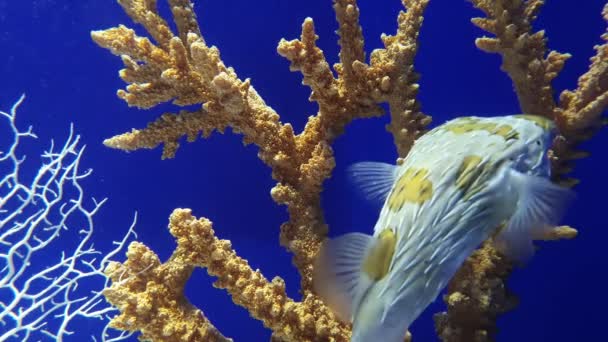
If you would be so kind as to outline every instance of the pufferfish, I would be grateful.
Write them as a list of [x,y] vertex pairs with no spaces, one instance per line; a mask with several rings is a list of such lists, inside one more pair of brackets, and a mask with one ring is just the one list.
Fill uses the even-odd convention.
[[349,168],[355,183],[368,197],[379,199],[384,203],[372,235],[352,233],[324,241],[316,260],[313,281],[315,290],[342,320],[353,323],[352,341],[402,341],[409,326],[439,294],[463,262],[481,243],[490,238],[498,249],[518,263],[525,263],[534,253],[533,240],[554,228],[573,193],[551,182],[548,151],[555,129],[553,122],[541,116],[514,115],[497,117],[463,117],[455,119],[435,128],[417,140],[401,166],[365,161]]

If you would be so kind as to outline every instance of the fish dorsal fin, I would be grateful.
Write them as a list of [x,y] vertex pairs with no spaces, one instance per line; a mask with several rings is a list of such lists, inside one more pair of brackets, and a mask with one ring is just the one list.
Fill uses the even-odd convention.
[[383,204],[394,183],[397,176],[399,166],[386,163],[366,161],[353,164],[347,170],[350,178],[355,187],[365,198],[380,206]]
[[553,183],[548,179],[543,177],[524,174],[514,170],[510,170],[508,176],[518,194],[518,202],[514,213],[508,223],[495,238],[496,245],[500,250],[517,262],[524,263],[533,255],[534,251],[532,240],[541,236],[558,224],[565,211],[568,204],[574,197],[573,191]]
[[314,264],[313,285],[316,292],[342,321],[348,322],[352,320],[353,311],[360,301],[362,296],[374,282],[382,278],[388,271],[395,247],[395,234],[388,228],[376,238],[366,234],[358,233],[349,233],[334,239],[326,239],[320,249]]

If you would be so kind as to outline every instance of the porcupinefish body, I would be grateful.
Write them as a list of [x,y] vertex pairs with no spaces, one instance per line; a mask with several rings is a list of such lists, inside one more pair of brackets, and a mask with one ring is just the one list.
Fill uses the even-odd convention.
[[482,242],[492,237],[497,248],[516,262],[525,262],[534,252],[533,239],[546,233],[556,225],[571,195],[570,191],[551,182],[549,161],[547,155],[554,131],[553,121],[531,114],[498,117],[460,117],[437,127],[418,139],[401,165],[367,162],[355,164],[349,169],[356,184],[369,198],[382,201],[383,205],[372,235],[352,233],[324,241],[315,263],[314,284],[316,291],[342,320],[353,323],[352,341],[402,341],[409,326],[438,295],[464,261]]

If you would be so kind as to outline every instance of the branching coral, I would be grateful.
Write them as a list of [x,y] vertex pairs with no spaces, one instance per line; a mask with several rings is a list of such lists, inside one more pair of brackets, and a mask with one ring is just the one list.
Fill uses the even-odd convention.
[[214,235],[211,222],[206,219],[195,219],[187,209],[176,209],[171,216],[169,228],[177,241],[178,246],[169,260],[161,265],[157,256],[142,244],[134,243],[129,247],[128,260],[124,265],[114,263],[107,271],[117,286],[108,289],[105,294],[108,300],[118,306],[122,313],[113,322],[115,327],[127,330],[142,330],[142,338],[181,341],[227,341],[183,296],[182,289],[195,266],[206,268],[209,274],[217,277],[214,287],[225,289],[231,294],[234,302],[248,309],[252,316],[260,320],[280,338],[296,341],[342,339],[348,334],[347,328],[336,321],[319,299],[309,293],[301,304],[287,297],[283,280],[277,277],[270,281],[259,272],[251,269],[246,260],[238,257],[227,240],[218,240]]
[[[311,287],[312,261],[327,230],[320,207],[320,194],[324,180],[330,176],[335,164],[331,144],[351,120],[382,115],[381,103],[389,103],[391,122],[387,128],[392,134],[400,157],[405,157],[415,139],[424,133],[431,118],[421,112],[416,96],[419,88],[413,62],[418,46],[417,39],[428,0],[402,0],[408,11],[399,13],[397,34],[382,37],[384,48],[373,51],[367,63],[356,0],[333,0],[339,26],[340,62],[331,68],[318,45],[313,19],[304,20],[300,39],[279,42],[278,53],[291,62],[290,70],[302,72],[304,84],[311,88],[310,100],[318,103],[318,113],[310,118],[299,135],[261,98],[248,79],[242,81],[233,69],[223,64],[217,47],[209,46],[201,34],[190,0],[168,0],[178,32],[174,35],[169,25],[159,14],[155,0],[119,0],[120,5],[135,22],[143,25],[154,42],[124,26],[91,33],[96,43],[121,57],[125,66],[119,75],[129,85],[117,95],[133,107],[149,108],[169,100],[179,106],[202,104],[200,109],[166,113],[143,129],[137,129],[104,141],[107,146],[128,151],[164,145],[163,158],[174,158],[180,137],[186,136],[190,142],[230,127],[259,149],[259,158],[270,167],[277,184],[271,192],[274,201],[287,206],[290,220],[281,226],[281,242],[294,256],[294,263],[301,275],[302,302],[297,302],[287,297],[283,280],[276,278],[269,282],[259,271],[254,271],[232,250],[228,241],[216,239],[208,219],[194,219],[188,210],[178,209],[171,216],[170,229],[179,244],[169,261],[162,263],[154,253],[141,244],[132,244],[125,264],[114,264],[107,271],[115,282],[105,295],[122,312],[113,322],[114,327],[131,331],[140,330],[143,338],[167,341],[226,340],[184,297],[181,291],[194,267],[203,267],[218,279],[215,285],[228,291],[236,302],[274,331],[273,340],[291,341],[348,340],[350,328],[337,320],[314,294]],[[601,46],[589,72],[582,77],[577,91],[563,93],[559,108],[555,103],[550,82],[561,69],[567,56],[554,52],[547,55],[543,33],[531,33],[531,23],[542,1],[488,1],[478,0],[473,3],[487,14],[489,18],[473,20],[477,25],[498,37],[478,39],[478,48],[503,55],[503,68],[513,80],[523,111],[553,117],[559,123],[562,135],[556,140],[553,157],[556,178],[569,185],[573,182],[561,176],[568,171],[567,162],[582,155],[574,150],[576,144],[598,125],[600,115],[606,105],[606,48]],[[510,268],[494,250],[487,246],[472,256],[450,286],[449,311],[437,318],[439,335],[446,340],[487,340],[492,338],[495,316],[504,310],[507,297],[501,288]],[[466,305],[478,308],[474,325],[456,317]],[[563,226],[547,238],[576,235],[574,230]]]
[[[259,147],[259,156],[272,170],[273,177],[278,183],[271,193],[277,203],[286,205],[291,219],[281,226],[281,244],[294,254],[294,262],[301,274],[301,286],[304,302],[293,304],[290,312],[298,312],[301,321],[291,319],[284,313],[266,317],[258,316],[271,328],[286,327],[274,330],[276,336],[286,340],[315,340],[323,337],[338,340],[347,340],[350,330],[335,319],[311,292],[312,260],[327,230],[320,207],[320,194],[323,181],[329,177],[334,166],[331,143],[352,119],[376,116],[382,113],[378,103],[389,102],[394,123],[389,127],[403,156],[415,138],[422,133],[430,118],[419,112],[415,97],[417,88],[412,63],[417,47],[417,35],[427,1],[403,1],[410,10],[399,15],[397,35],[384,37],[385,49],[373,51],[369,65],[365,63],[362,35],[358,20],[359,11],[354,0],[334,1],[341,37],[340,63],[335,66],[337,78],[332,72],[322,52],[315,44],[316,36],[312,19],[305,19],[300,40],[281,41],[277,51],[291,62],[291,69],[300,71],[312,91],[310,99],[318,103],[319,113],[310,118],[301,134],[295,134],[291,125],[281,123],[278,114],[266,104],[248,80],[240,80],[232,68],[226,67],[220,58],[218,49],[207,45],[201,34],[190,1],[169,0],[178,32],[175,37],[166,22],[159,16],[155,1],[118,1],[133,20],[143,25],[156,43],[135,35],[134,31],[122,26],[92,33],[93,39],[100,45],[121,56],[125,66],[120,75],[129,85],[117,94],[130,105],[147,108],[169,100],[180,106],[202,103],[202,108],[195,111],[181,111],[177,114],[165,114],[146,128],[114,137],[105,141],[106,146],[128,150],[152,148],[164,143],[163,157],[173,157],[178,146],[177,140],[185,134],[191,142],[201,132],[205,138],[215,130],[223,131],[227,126],[244,135],[244,143],[252,143]],[[275,287],[276,292],[282,292],[279,280],[271,284],[262,279],[244,278],[238,285],[228,282],[224,286],[233,296],[235,302],[254,312],[260,303],[238,299],[239,290],[244,287],[264,284]],[[179,334],[161,334],[150,325],[132,325],[119,323],[117,318],[115,326],[125,329],[140,329],[146,337],[180,340]],[[111,291],[130,291],[130,282],[116,282]],[[123,296],[108,296],[116,306],[124,307]],[[143,263],[136,259],[142,254],[133,253],[126,266]],[[255,273],[244,264],[245,272]],[[136,312],[125,308],[123,313]]]
[[[473,5],[486,13],[487,18],[475,18],[471,21],[482,29],[494,34],[495,38],[484,37],[476,40],[477,47],[487,52],[500,54],[502,58],[502,68],[511,78],[523,112],[542,115],[555,119],[561,133],[555,138],[551,153],[554,179],[565,186],[574,186],[578,180],[563,177],[571,171],[573,160],[586,156],[586,152],[575,149],[579,143],[589,138],[602,125],[601,116],[608,105],[608,44],[595,46],[596,54],[592,59],[589,70],[579,78],[578,87],[575,91],[564,90],[561,94],[558,106],[553,98],[554,91],[551,82],[559,73],[569,55],[551,51],[547,53],[544,31],[532,32],[531,24],[542,5],[542,0],[513,1],[505,0],[472,0]],[[512,266],[487,243],[480,250],[470,257],[451,282],[445,300],[449,311],[435,316],[437,331],[443,341],[492,341],[496,332],[496,317],[514,307],[515,298],[506,290],[504,282],[508,278]],[[546,240],[569,239],[576,236],[577,230],[563,225],[542,238]],[[608,22],[608,3],[604,8],[602,15]],[[601,38],[608,42],[608,32]]]
[[18,128],[17,112],[25,98],[24,94],[7,112],[0,111],[1,136],[5,139],[0,146],[0,341],[35,341],[47,340],[62,341],[68,338],[84,338],[76,329],[78,320],[83,318],[95,320],[103,324],[92,324],[89,328],[90,338],[106,342],[124,341],[131,335],[126,332],[108,331],[109,316],[116,313],[116,309],[104,302],[101,290],[109,285],[110,279],[103,273],[106,267],[116,255],[123,252],[134,235],[135,220],[122,239],[114,242],[114,248],[104,251],[94,247],[92,241],[96,235],[95,218],[106,200],[87,202],[84,180],[91,175],[92,169],[82,170],[81,163],[85,148],[71,126],[67,139],[61,144],[51,143],[49,148],[40,153],[40,164],[26,163],[33,154],[24,154],[28,141],[38,138],[30,126],[26,131]]
[[[577,144],[590,137],[593,132],[601,126],[601,115],[608,104],[608,44],[596,46],[596,54],[592,59],[588,72],[581,76],[576,90],[562,92],[558,106],[553,98],[554,92],[551,82],[559,74],[570,55],[553,51],[547,52],[544,31],[533,32],[531,26],[544,1],[540,0],[495,1],[485,0],[472,0],[472,3],[486,14],[488,18],[475,18],[471,21],[482,29],[495,35],[495,38],[483,37],[476,40],[477,47],[483,51],[500,54],[503,62],[501,67],[509,76],[513,82],[519,101],[522,112],[542,115],[556,119],[561,135],[557,137],[554,144],[553,169],[556,178],[562,185],[573,186],[578,182],[574,179],[562,177],[571,171],[570,161],[585,156],[584,152],[575,150]],[[608,21],[608,8],[604,8],[603,17]],[[608,41],[608,33],[601,36],[604,41]]]

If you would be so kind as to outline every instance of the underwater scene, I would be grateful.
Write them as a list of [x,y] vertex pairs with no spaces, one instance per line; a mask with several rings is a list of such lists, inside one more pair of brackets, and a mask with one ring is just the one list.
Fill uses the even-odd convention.
[[0,0],[0,341],[432,341],[455,342],[524,341],[606,341],[608,260],[606,253],[606,166],[608,90],[608,3],[602,1],[524,0],[335,0],[331,1],[245,0],[44,0],[18,1]]

